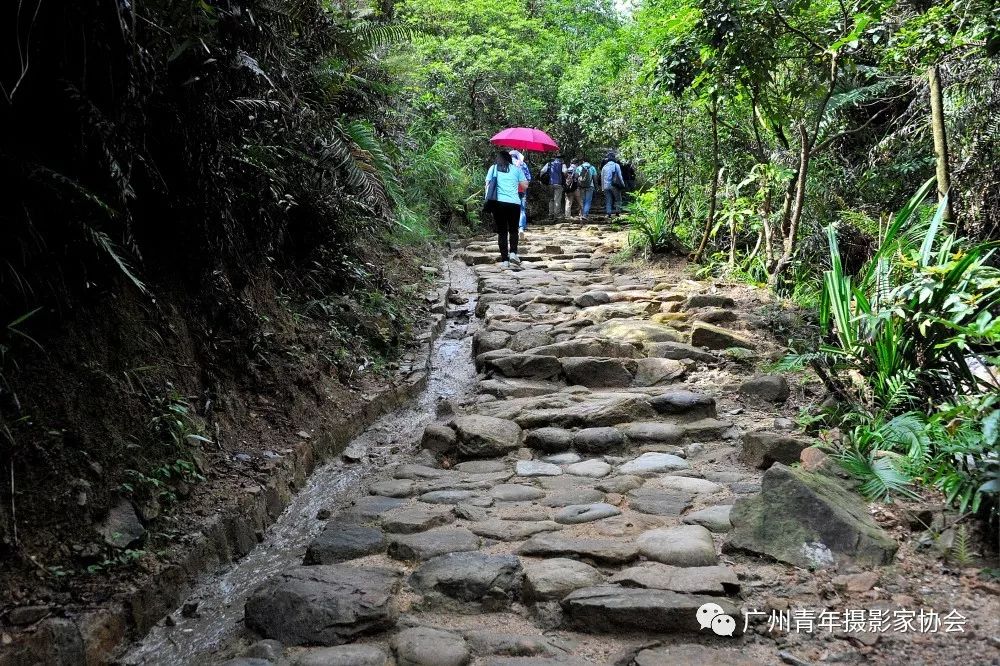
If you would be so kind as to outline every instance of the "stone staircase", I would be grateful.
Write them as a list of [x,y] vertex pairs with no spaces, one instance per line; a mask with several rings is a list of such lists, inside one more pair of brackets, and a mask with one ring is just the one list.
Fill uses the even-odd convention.
[[[616,247],[606,227],[570,223],[529,230],[519,268],[500,269],[493,241],[471,242],[457,255],[477,271],[479,299],[456,309],[472,311],[473,359],[480,376],[476,394],[441,404],[440,420],[423,431],[421,452],[369,486],[370,494],[332,518],[306,555],[305,564],[263,584],[246,604],[246,627],[285,646],[284,660],[301,665],[352,664],[541,666],[547,664],[695,665],[780,663],[773,651],[742,642],[741,577],[720,553],[734,501],[760,491],[760,470],[735,462],[732,421],[719,415],[715,395],[683,385],[684,379],[710,371],[725,350],[756,346],[743,332],[719,326],[734,303],[726,296],[696,293],[606,266]],[[267,664],[267,640],[230,664]],[[729,635],[717,635],[710,625],[716,615],[733,617]]]

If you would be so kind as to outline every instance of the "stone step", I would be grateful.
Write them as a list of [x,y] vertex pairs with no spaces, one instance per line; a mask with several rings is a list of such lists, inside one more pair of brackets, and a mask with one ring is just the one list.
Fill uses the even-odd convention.
[[623,587],[619,585],[602,585],[575,590],[560,601],[565,617],[564,623],[569,628],[588,633],[612,633],[626,630],[650,633],[685,633],[698,634],[701,630],[698,613],[704,604],[717,604],[732,621],[734,636],[742,632],[739,609],[725,598],[715,596],[682,594],[666,590]]

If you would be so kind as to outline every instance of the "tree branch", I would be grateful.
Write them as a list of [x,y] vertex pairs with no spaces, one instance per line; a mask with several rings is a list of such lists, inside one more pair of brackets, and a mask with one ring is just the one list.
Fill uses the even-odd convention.
[[871,116],[867,121],[858,127],[840,132],[826,139],[811,149],[811,156],[820,152],[836,141],[843,137],[858,133],[866,128],[884,113],[888,110],[888,107]]
[[772,2],[771,6],[775,16],[788,30],[797,35],[804,40],[814,48],[821,53],[826,51],[826,49],[820,45],[804,32],[801,30],[791,25]]

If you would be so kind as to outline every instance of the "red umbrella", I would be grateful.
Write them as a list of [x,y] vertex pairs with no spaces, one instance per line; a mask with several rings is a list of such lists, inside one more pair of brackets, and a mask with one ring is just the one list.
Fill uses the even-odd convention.
[[524,150],[544,152],[559,151],[559,147],[551,137],[543,131],[531,128],[516,127],[503,130],[490,139],[494,145]]

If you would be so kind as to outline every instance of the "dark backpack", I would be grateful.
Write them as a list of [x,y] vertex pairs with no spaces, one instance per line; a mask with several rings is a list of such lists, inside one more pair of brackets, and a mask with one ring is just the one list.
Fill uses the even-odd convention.
[[567,192],[572,192],[577,189],[578,183],[577,175],[575,172],[575,168],[571,168],[567,170],[565,178],[564,190]]
[[579,186],[584,189],[593,187],[593,173],[589,164],[584,164],[581,169],[578,179]]
[[624,190],[625,186],[620,169],[620,164],[619,168],[614,170],[612,173],[612,186],[618,189]]

